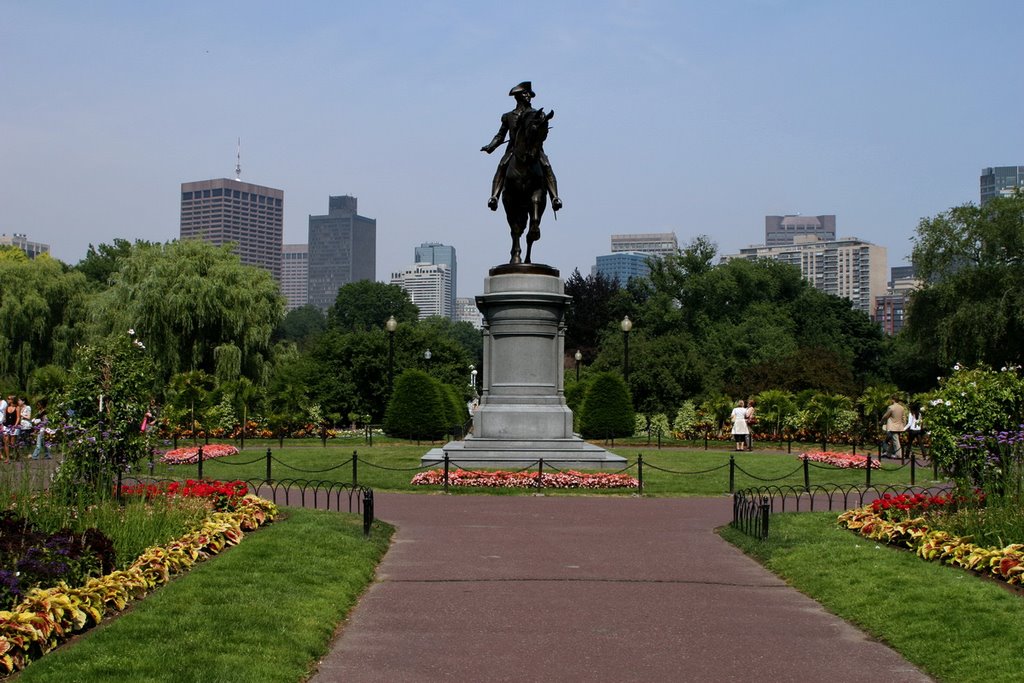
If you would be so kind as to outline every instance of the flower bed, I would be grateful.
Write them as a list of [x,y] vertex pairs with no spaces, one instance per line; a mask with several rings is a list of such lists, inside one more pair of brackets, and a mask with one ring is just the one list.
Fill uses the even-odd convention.
[[213,512],[201,528],[166,545],[150,547],[127,569],[87,580],[83,586],[73,588],[64,583],[52,588],[31,590],[24,600],[9,611],[0,611],[0,669],[9,673],[22,669],[33,660],[54,649],[65,640],[101,622],[107,612],[121,610],[132,600],[169,581],[171,576],[186,571],[196,563],[204,560],[241,541],[245,531],[254,530],[277,516],[277,507],[273,503],[250,495],[239,500],[235,512]]
[[211,444],[200,447],[182,447],[164,453],[160,460],[162,462],[172,464],[194,464],[198,462],[198,453],[201,447],[203,454],[204,461],[216,458],[237,454],[239,451],[235,446],[226,444]]
[[225,482],[210,480],[197,480],[189,479],[184,482],[141,483],[133,485],[122,485],[120,493],[124,496],[141,496],[150,499],[161,496],[168,497],[178,497],[201,498],[210,500],[214,509],[218,511],[232,511],[236,509],[238,503],[248,492],[248,487],[245,482],[238,480],[230,482]]
[[[978,572],[1015,585],[1021,585],[1024,572],[1024,544],[1011,544],[1001,548],[984,548],[971,543],[967,537],[956,536],[944,531],[930,529],[921,516],[893,520],[884,518],[885,506],[881,504],[879,512],[875,510],[873,504],[841,514],[838,519],[839,525],[870,539],[908,548],[924,559]],[[946,506],[953,502],[948,499],[938,503],[940,496],[929,500],[929,505]],[[913,504],[907,510],[914,510]]]
[[[472,471],[458,469],[449,473],[448,482],[450,486],[529,488],[555,488],[562,489],[577,488],[588,489],[639,488],[638,479],[625,474],[601,473],[586,473],[570,470],[563,472],[543,473],[538,485],[538,472]],[[440,469],[418,473],[412,478],[411,485],[444,485],[444,471]]]
[[[801,453],[798,458],[830,465],[842,469],[864,469],[868,457],[865,456],[826,451]],[[879,469],[881,466],[877,460],[871,459],[871,469]]]

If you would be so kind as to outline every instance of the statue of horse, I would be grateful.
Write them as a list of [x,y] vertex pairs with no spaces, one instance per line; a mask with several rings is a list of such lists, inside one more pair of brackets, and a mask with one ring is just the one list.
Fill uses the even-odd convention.
[[[545,113],[543,109],[531,110],[523,113],[519,119],[513,154],[508,166],[503,185],[502,202],[510,228],[512,241],[510,264],[531,263],[531,252],[533,243],[540,239],[540,224],[547,205],[548,188],[540,159],[549,128],[548,122],[553,117],[554,112]],[[527,244],[525,258],[521,257],[520,240],[525,230]]]

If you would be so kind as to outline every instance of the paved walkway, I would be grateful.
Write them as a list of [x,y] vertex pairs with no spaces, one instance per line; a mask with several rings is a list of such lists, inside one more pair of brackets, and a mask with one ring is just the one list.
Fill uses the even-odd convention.
[[315,683],[371,681],[795,681],[925,681],[930,680],[893,651],[874,641],[775,577],[712,532],[731,518],[730,498],[649,499],[594,497],[376,494],[376,516],[398,526],[393,546],[378,570],[377,581],[364,596],[312,679]]

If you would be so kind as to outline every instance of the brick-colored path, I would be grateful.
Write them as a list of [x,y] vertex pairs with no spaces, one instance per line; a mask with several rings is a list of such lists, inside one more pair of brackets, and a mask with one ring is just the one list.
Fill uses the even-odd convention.
[[929,679],[893,651],[873,641],[775,577],[712,532],[731,518],[730,499],[649,499],[594,497],[533,497],[376,494],[377,516],[398,526],[393,546],[378,571],[378,580],[365,595],[312,680],[317,683],[367,681],[859,681],[925,681]]

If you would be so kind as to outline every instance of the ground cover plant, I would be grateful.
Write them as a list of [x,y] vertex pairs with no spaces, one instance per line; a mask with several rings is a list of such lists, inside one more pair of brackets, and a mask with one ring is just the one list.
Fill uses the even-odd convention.
[[961,570],[923,561],[915,555],[860,537],[836,526],[836,513],[795,513],[772,515],[770,538],[761,542],[730,528],[721,529],[721,535],[831,611],[890,646],[937,680],[972,682],[1018,681],[1024,666],[1024,651],[1018,646],[1024,635],[1024,600],[995,583],[984,581]]
[[215,681],[288,682],[303,680],[326,650],[337,626],[372,579],[376,565],[386,550],[394,528],[375,521],[369,541],[363,538],[360,516],[336,513],[285,508],[283,518],[138,603],[134,609],[101,628],[89,632],[71,647],[62,648],[24,670],[21,682],[138,680],[181,683]]

